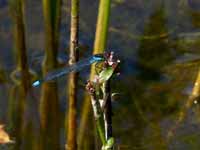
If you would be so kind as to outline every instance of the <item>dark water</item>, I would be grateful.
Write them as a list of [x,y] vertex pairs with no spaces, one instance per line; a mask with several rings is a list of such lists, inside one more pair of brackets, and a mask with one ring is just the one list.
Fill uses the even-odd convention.
[[[198,101],[192,102],[186,110],[184,108],[191,94],[199,70],[200,58],[200,2],[197,0],[165,0],[161,1],[157,0],[148,1],[144,0],[113,0],[111,7],[111,14],[107,49],[114,51],[121,61],[121,75],[112,81],[113,92],[117,92],[121,93],[113,104],[113,133],[116,140],[116,149],[125,150],[200,150],[199,134],[200,126],[200,109]],[[11,98],[19,96],[16,85],[10,78],[10,74],[15,67],[15,56],[13,48],[13,35],[12,22],[7,3],[3,0],[0,3],[0,90],[0,123],[6,124],[8,132],[17,132],[19,128],[12,123],[17,121],[16,116],[21,114],[12,115],[12,111],[19,102]],[[26,4],[26,39],[28,55],[30,65],[34,60],[32,56],[40,55],[44,48],[44,32],[41,0],[28,0]],[[80,2],[80,44],[83,45],[83,49],[80,53],[85,57],[92,53],[93,42],[95,31],[98,1],[89,0]],[[38,108],[40,92],[41,88],[36,88],[33,94],[28,94],[26,111],[24,124],[28,124],[27,132],[23,135],[24,139],[20,149],[26,150],[32,148],[37,149],[36,138],[39,134],[38,128],[39,128]],[[67,50],[69,41],[69,4],[64,1],[62,11],[63,13],[62,18],[60,42],[60,52]],[[66,109],[66,95],[64,87],[65,79],[58,80],[59,88],[60,109],[63,117]],[[61,130],[61,150],[64,146],[63,123]],[[31,68],[36,71],[41,73],[40,64]],[[13,145],[5,145],[3,149],[15,149]],[[86,69],[82,78],[86,80],[89,70]],[[80,86],[80,95],[79,100],[81,103],[83,87]],[[184,114],[181,119],[180,113]],[[13,136],[14,140],[18,137]]]

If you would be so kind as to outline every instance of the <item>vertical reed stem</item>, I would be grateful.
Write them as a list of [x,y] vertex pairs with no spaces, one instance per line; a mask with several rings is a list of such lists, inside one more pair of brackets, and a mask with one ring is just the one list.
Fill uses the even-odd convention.
[[[98,18],[97,22],[95,40],[94,45],[94,49],[93,54],[102,53],[104,52],[106,45],[108,29],[110,12],[110,0],[100,0],[98,14]],[[89,97],[85,97],[84,103],[83,106],[81,119],[80,126],[78,141],[81,150],[85,137],[85,133],[87,126],[87,125],[89,122],[88,117],[91,112],[91,106]],[[92,65],[90,77],[92,80],[95,74],[95,67],[96,66]]]
[[[71,73],[69,74],[68,83],[68,117],[66,117],[66,123],[68,120],[68,129],[66,135],[67,133],[67,142],[66,149],[71,150],[76,150],[77,148],[76,138],[77,128],[76,118],[77,110],[77,87],[77,82],[78,74],[76,73]],[[69,65],[72,65],[76,63],[78,59],[78,53],[77,49],[78,45],[78,36],[79,18],[79,0],[72,0],[71,3],[71,27],[70,46],[70,54]]]
[[11,3],[11,10],[13,18],[14,24],[14,32],[15,46],[15,50],[17,55],[16,60],[17,60],[17,64],[16,73],[19,72],[21,72],[22,81],[22,85],[24,85],[24,91],[26,92],[28,87],[28,83],[29,85],[31,84],[27,82],[29,81],[26,79],[30,77],[27,76],[29,75],[27,57],[26,50],[25,35],[25,31],[24,14],[24,0],[17,0],[9,2]]
[[[57,83],[55,82],[51,82],[47,83],[42,84],[42,90],[40,106],[41,131],[42,132],[41,143],[41,149],[47,149],[51,150],[59,149],[59,142],[60,144],[59,135],[59,128],[60,122],[58,94]],[[43,0],[43,12],[44,16],[45,38],[45,57],[43,61],[43,75],[46,75],[48,71],[54,70],[57,66],[57,54],[59,34],[60,16],[61,4],[61,0]]]
[[[14,135],[13,135],[16,139],[16,143],[14,149],[19,149],[21,148],[24,137],[24,131],[25,127],[24,124],[25,122],[24,117],[27,99],[27,93],[28,89],[30,86],[30,78],[27,59],[26,48],[25,36],[24,5],[24,0],[11,0],[10,3],[11,13],[13,21],[14,27],[14,37],[16,58],[17,64],[16,69],[12,72],[11,76],[16,85],[14,85],[14,94],[13,91],[10,95],[11,99],[10,100],[10,104],[15,104],[9,111],[11,121],[11,128],[13,128]],[[15,91],[19,95],[15,96]],[[17,78],[18,73],[20,76],[20,78]]]

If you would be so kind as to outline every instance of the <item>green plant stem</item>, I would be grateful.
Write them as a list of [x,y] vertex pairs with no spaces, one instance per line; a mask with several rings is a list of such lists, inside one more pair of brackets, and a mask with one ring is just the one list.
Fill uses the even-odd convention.
[[103,112],[101,110],[100,104],[96,97],[95,93],[96,92],[92,93],[90,97],[93,110],[95,120],[97,129],[101,140],[104,146],[106,143],[105,133],[104,131],[103,116]]
[[[104,52],[106,45],[108,29],[109,22],[110,8],[110,0],[100,0],[99,8],[98,13],[98,18],[97,22],[95,40],[94,45],[94,49],[93,54],[102,53]],[[88,117],[91,112],[91,106],[90,101],[88,97],[85,97],[85,99],[83,105],[82,114],[81,118],[79,134],[78,141],[80,147],[82,147],[84,138],[85,138],[85,132],[87,127],[88,121],[89,120]],[[96,66],[92,65],[90,77],[92,80],[95,74],[95,67]]]
[[103,117],[100,117],[100,118],[96,120],[96,125],[98,132],[99,135],[102,143],[104,146],[106,144],[106,140],[104,130],[102,121],[103,119]]
[[95,54],[97,53],[101,53],[105,50],[107,39],[107,35],[109,22],[110,10],[110,0],[100,0],[99,10],[97,23],[96,32],[95,38],[94,49],[93,53]]

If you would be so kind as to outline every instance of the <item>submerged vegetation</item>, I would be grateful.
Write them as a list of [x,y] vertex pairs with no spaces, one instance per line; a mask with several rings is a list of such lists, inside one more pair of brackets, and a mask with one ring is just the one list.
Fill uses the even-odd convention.
[[[200,73],[199,69],[200,61],[199,51],[200,45],[200,30],[199,25],[200,3],[196,0],[182,0],[178,1],[160,0],[147,1],[143,0],[130,1],[118,0],[83,1],[75,0],[68,1],[54,0],[31,1],[17,0],[9,0],[9,2],[2,0],[0,4],[0,17],[3,21],[0,25],[0,46],[2,56],[0,62],[0,138],[0,144],[6,144],[4,148],[16,150],[63,150],[87,150],[138,149],[147,150],[151,149],[160,150],[189,149],[199,150],[198,135],[196,131],[200,129],[199,125],[200,121],[199,117]],[[63,65],[59,58],[60,54],[66,58],[68,63]],[[41,58],[32,58],[42,53]],[[63,51],[68,55],[65,57]]]

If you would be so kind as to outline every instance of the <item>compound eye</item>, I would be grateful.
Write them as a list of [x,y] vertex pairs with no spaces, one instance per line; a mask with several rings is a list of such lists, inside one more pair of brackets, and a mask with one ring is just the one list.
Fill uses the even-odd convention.
[[95,60],[99,61],[104,60],[104,58],[102,54],[95,54],[94,57]]

